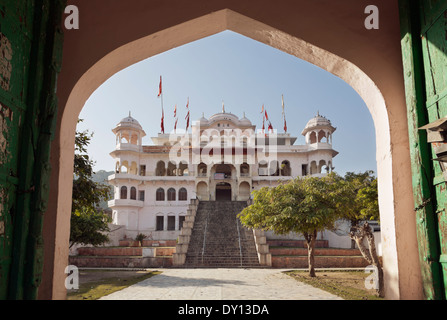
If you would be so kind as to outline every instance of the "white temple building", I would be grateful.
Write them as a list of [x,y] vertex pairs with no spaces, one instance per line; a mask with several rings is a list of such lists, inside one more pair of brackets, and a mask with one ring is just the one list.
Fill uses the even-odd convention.
[[155,240],[175,240],[179,234],[190,200],[197,198],[202,201],[244,201],[249,199],[252,191],[265,186],[276,186],[282,181],[308,175],[323,175],[333,170],[333,158],[339,153],[332,148],[332,139],[335,128],[328,119],[319,114],[310,120],[301,133],[305,138],[305,145],[295,145],[297,138],[289,133],[281,133],[257,129],[245,115],[241,118],[223,111],[206,119],[204,116],[192,124],[191,133],[181,133],[159,134],[152,138],[153,145],[142,145],[142,139],[146,134],[138,121],[130,116],[122,119],[112,131],[116,136],[116,148],[110,154],[116,161],[115,173],[109,177],[109,183],[114,186],[114,199],[108,203],[112,211],[113,224],[124,226],[126,236],[132,238],[141,233],[148,235]]

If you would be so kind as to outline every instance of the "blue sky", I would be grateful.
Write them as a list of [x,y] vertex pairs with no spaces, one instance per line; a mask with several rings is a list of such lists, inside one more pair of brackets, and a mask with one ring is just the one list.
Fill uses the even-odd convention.
[[198,120],[203,114],[207,117],[222,111],[222,100],[226,110],[242,118],[243,112],[258,128],[262,128],[261,108],[264,104],[273,126],[282,132],[281,95],[284,95],[288,132],[298,137],[296,144],[305,144],[301,131],[308,121],[318,113],[330,119],[336,129],[333,138],[333,147],[340,153],[334,159],[335,171],[342,175],[348,171],[360,172],[367,170],[376,170],[375,141],[374,123],[364,102],[352,88],[339,78],[305,61],[231,31],[227,31],[193,42],[150,58],[127,68],[116,74],[95,91],[86,103],[80,115],[84,121],[78,126],[78,130],[88,130],[95,133],[88,149],[89,154],[96,163],[94,170],[114,170],[114,162],[109,154],[115,147],[115,137],[111,131],[121,119],[130,114],[140,122],[147,135],[143,140],[143,144],[152,144],[150,137],[160,132],[161,102],[157,97],[160,74],[163,78],[163,100],[165,115],[165,131],[170,133],[174,125],[173,111],[176,104],[179,118],[178,128],[185,128],[186,105],[188,97],[192,120]]

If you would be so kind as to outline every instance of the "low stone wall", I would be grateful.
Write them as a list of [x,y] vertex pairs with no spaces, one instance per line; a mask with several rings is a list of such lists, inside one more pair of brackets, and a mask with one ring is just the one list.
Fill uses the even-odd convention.
[[130,257],[96,256],[71,256],[69,259],[71,265],[75,265],[79,268],[85,267],[94,268],[153,268],[172,267],[172,257]]
[[[315,256],[315,268],[364,268],[369,265],[366,260],[362,257],[356,256]],[[272,256],[272,268],[308,268],[308,260],[307,256]]]

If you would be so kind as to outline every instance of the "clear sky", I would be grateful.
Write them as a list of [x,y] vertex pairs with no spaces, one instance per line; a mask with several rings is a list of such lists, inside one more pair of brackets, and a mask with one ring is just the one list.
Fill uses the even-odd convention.
[[157,97],[160,76],[163,76],[163,101],[165,116],[165,133],[172,132],[174,124],[173,110],[176,104],[179,119],[178,128],[185,128],[186,105],[188,97],[192,120],[198,120],[204,114],[206,118],[222,111],[222,100],[225,105],[225,110],[241,117],[245,114],[259,130],[262,126],[261,108],[264,104],[274,128],[283,133],[281,95],[284,95],[285,109],[289,133],[298,138],[295,144],[305,144],[304,138],[301,133],[307,122],[319,112],[330,120],[337,129],[333,136],[333,148],[339,152],[333,162],[336,172],[342,175],[348,171],[360,172],[367,170],[376,170],[375,135],[372,118],[364,102],[351,87],[339,78],[305,61],[231,31],[227,31],[193,42],[150,58],[127,68],[116,74],[95,91],[86,103],[80,115],[84,122],[78,125],[78,130],[88,130],[95,133],[88,149],[89,155],[96,163],[94,170],[114,171],[114,162],[109,153],[115,149],[115,137],[111,131],[119,121],[130,114],[140,122],[147,135],[143,140],[143,144],[152,144],[150,138],[160,132],[161,102]]

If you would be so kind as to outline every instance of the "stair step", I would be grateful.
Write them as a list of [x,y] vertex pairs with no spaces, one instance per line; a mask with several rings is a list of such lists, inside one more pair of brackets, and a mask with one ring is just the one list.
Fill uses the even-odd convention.
[[236,215],[246,206],[246,202],[235,202],[229,201],[223,202],[207,201],[203,201],[199,203],[197,211],[186,258],[185,265],[190,267],[201,266],[215,267],[226,266],[259,266],[259,262],[255,244],[253,234],[242,226],[238,220]]

